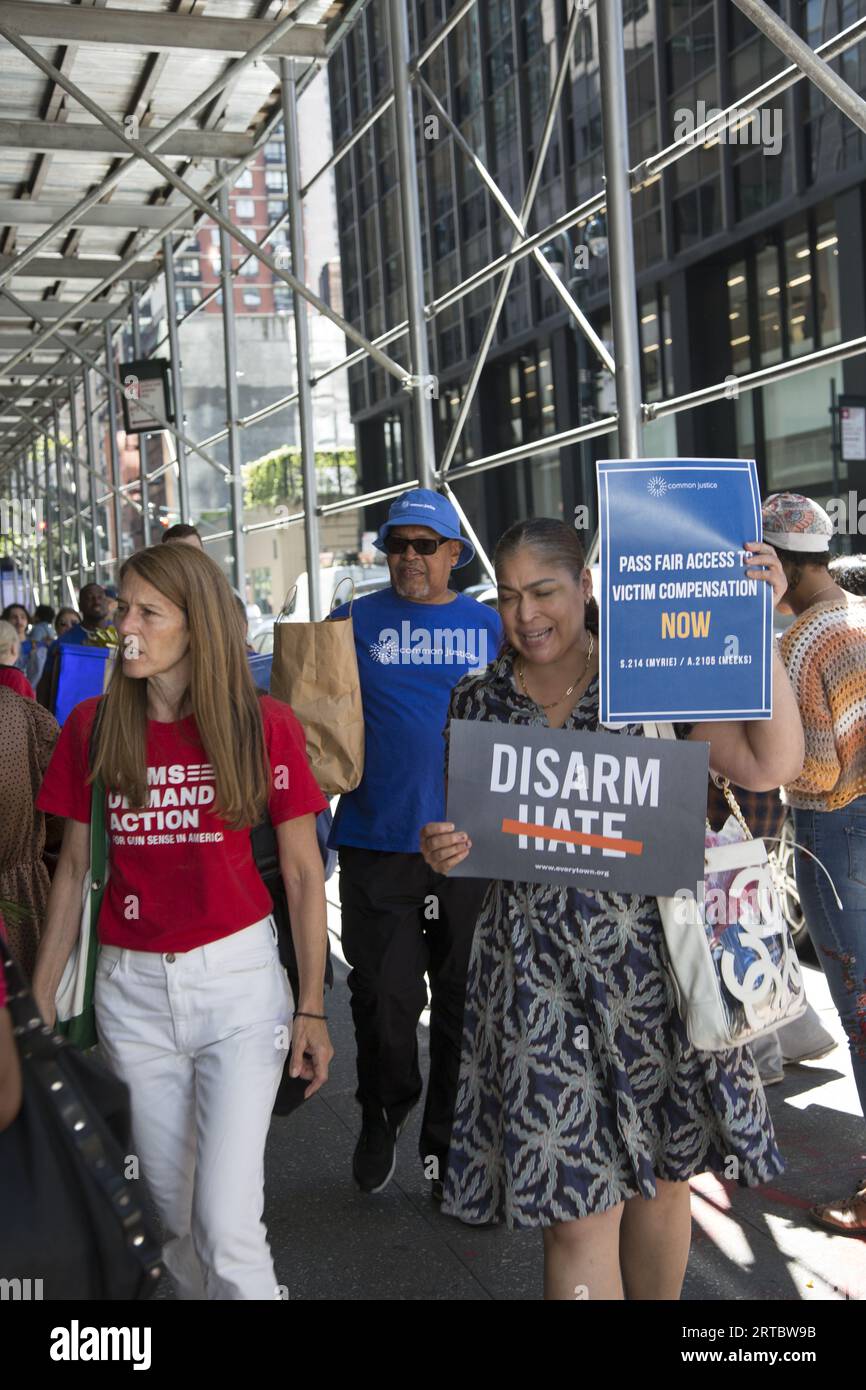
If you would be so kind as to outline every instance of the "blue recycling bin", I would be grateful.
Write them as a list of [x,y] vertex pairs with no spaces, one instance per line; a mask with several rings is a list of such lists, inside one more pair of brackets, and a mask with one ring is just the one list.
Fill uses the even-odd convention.
[[106,646],[91,646],[77,645],[61,642],[58,648],[57,661],[59,666],[54,713],[61,726],[72,709],[84,699],[103,694],[106,672],[106,663],[113,648]]
[[249,666],[255,685],[269,693],[273,658],[272,654],[248,654]]

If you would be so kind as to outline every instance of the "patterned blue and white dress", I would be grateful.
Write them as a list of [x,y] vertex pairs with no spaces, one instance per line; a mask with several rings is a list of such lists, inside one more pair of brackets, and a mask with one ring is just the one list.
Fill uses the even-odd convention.
[[[442,1210],[472,1224],[504,1219],[509,1227],[542,1227],[610,1209],[631,1196],[655,1197],[657,1178],[681,1181],[711,1168],[750,1186],[771,1179],[783,1169],[758,1071],[748,1048],[712,1054],[696,1051],[688,1042],[662,956],[662,931],[655,897],[580,892],[574,887],[499,881],[490,884],[476,928],[467,986],[460,1077]],[[507,652],[483,672],[463,678],[455,688],[448,717],[544,725],[540,707],[514,689],[512,654]],[[598,728],[598,682],[594,678],[563,727],[588,732]],[[620,732],[642,734],[642,728],[630,726]]]

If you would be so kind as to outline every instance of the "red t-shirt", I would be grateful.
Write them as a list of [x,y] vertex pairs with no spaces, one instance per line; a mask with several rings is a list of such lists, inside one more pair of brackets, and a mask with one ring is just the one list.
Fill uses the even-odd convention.
[[27,698],[35,700],[35,693],[33,687],[22,672],[15,667],[5,666],[0,666],[0,684],[7,686],[16,693]]
[[[110,844],[108,880],[97,928],[101,942],[138,951],[184,952],[243,929],[269,915],[273,901],[256,868],[251,849],[249,829],[231,831],[210,808],[215,798],[215,782],[192,715],[173,724],[148,720],[147,745],[148,808],[143,811],[128,810],[118,792],[106,796],[106,825]],[[309,770],[302,727],[288,706],[265,695],[260,700],[268,758],[273,772],[268,807],[273,825],[325,809],[328,804]],[[78,703],[65,722],[37,798],[38,810],[90,823],[91,786],[86,785],[89,737],[100,696]]]

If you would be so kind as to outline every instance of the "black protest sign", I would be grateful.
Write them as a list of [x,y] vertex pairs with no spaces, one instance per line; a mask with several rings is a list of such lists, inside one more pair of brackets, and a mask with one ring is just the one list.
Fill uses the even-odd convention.
[[586,733],[484,721],[451,721],[447,820],[469,835],[473,849],[451,876],[490,878],[513,881],[565,883],[589,891],[610,891],[668,896],[703,879],[709,744],[646,738],[609,733]]

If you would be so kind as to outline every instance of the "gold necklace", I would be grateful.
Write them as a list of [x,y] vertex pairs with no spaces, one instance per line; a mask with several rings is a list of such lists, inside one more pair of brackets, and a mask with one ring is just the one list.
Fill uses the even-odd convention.
[[832,587],[840,587],[835,580],[824,586],[823,586],[812,595],[809,601],[809,606],[811,606],[816,600],[818,596]]
[[[594,650],[594,641],[592,633],[589,633],[589,647],[586,657],[584,669],[558,700],[545,704],[535,701],[543,711],[552,708],[571,695],[580,681],[586,674],[589,669]],[[532,699],[527,687],[523,661],[517,666],[517,672],[523,691],[527,698]]]

